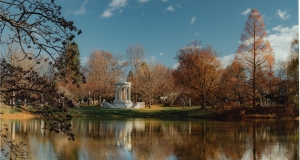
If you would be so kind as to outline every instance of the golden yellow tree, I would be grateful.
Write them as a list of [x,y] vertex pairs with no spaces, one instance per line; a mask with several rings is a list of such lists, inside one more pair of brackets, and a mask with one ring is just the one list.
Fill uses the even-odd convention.
[[168,70],[163,64],[155,62],[151,62],[147,63],[145,62],[144,61],[138,69],[138,70],[136,78],[140,85],[138,91],[139,92],[145,96],[145,98],[144,100],[149,103],[149,108],[151,108],[151,105],[153,101],[153,97],[155,97],[159,93],[166,88],[165,83],[163,83],[166,78],[166,77]]
[[115,56],[109,52],[96,50],[90,55],[90,57],[87,64],[83,67],[84,72],[86,72],[87,76],[87,85],[85,85],[89,87],[89,93],[91,92],[94,98],[96,95],[99,103],[101,101],[101,97],[104,96],[109,97],[113,95],[114,85],[115,82],[120,81],[120,80],[122,76],[122,69],[128,64],[124,62],[122,64],[121,61],[121,56],[117,55]]
[[213,106],[216,102],[216,98],[215,93],[219,85],[219,82],[221,63],[217,58],[217,52],[211,47],[203,47],[196,43],[190,46],[182,48],[176,58],[177,58],[180,66],[175,70],[177,77],[183,79],[177,82],[179,82],[195,92],[199,97],[201,101],[202,108],[205,108],[205,102],[210,102]]
[[261,15],[257,9],[252,9],[245,26],[244,32],[241,36],[240,40],[241,44],[238,48],[237,52],[236,57],[245,67],[251,76],[252,94],[253,108],[255,109],[256,94],[257,86],[257,76],[261,71],[265,70],[271,61],[274,57],[272,49],[269,42],[266,39],[266,31],[264,25],[263,19]]

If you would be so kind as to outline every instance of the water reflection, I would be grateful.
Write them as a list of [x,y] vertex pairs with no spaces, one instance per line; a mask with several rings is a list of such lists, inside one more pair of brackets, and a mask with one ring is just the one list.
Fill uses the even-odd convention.
[[[151,119],[103,119],[77,118],[72,120],[73,130],[76,136],[74,141],[70,141],[62,134],[55,134],[43,129],[45,122],[42,120],[33,119],[29,120],[1,120],[1,123],[9,125],[9,137],[19,142],[24,142],[27,144],[24,148],[31,153],[31,159],[68,159],[72,160],[81,159],[119,159],[158,160],[189,159],[274,159],[299,159],[299,126],[298,121],[282,121],[268,120],[236,122],[220,122],[196,120],[187,120],[183,121]],[[1,143],[1,149],[9,150],[5,144]],[[0,157],[3,158],[3,153]]]

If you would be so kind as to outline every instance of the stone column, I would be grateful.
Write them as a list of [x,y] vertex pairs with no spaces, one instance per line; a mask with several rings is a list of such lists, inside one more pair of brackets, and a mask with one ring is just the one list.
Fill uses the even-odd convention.
[[119,96],[118,95],[118,100],[122,100],[121,91],[119,91],[123,89],[119,86],[118,92]]
[[130,100],[129,89],[128,85],[127,88],[127,100]]
[[129,87],[129,92],[128,90],[129,94],[128,92],[129,96],[129,100],[131,101],[131,87]]
[[119,100],[122,100],[122,87],[119,87]]
[[126,99],[126,94],[125,90],[126,88],[124,86],[122,91],[123,93],[123,99],[121,100],[125,101]]
[[124,97],[123,99],[125,102],[126,98],[126,87],[124,87],[124,92],[123,90],[124,93]]
[[129,100],[128,89],[128,85],[126,88],[126,100]]
[[127,85],[126,89],[127,99],[125,100],[129,100],[129,96],[128,91],[129,91],[129,87]]
[[125,88],[121,87],[121,99],[119,100],[123,101],[124,99],[123,89]]
[[127,99],[127,94],[126,90],[127,92],[127,87],[125,85],[124,90],[124,101],[128,100]]

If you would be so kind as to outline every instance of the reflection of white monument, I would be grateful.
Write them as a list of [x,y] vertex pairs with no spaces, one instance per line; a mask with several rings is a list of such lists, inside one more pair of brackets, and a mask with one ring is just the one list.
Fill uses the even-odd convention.
[[131,98],[131,82],[118,82],[116,83],[115,84],[115,100],[113,101],[113,105],[109,103],[105,102],[102,103],[102,106],[108,108],[143,108],[145,107],[145,103],[143,102],[132,103]]

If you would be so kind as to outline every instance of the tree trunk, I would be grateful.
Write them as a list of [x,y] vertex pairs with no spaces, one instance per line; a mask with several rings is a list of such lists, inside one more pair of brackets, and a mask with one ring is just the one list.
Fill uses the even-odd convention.
[[205,95],[204,94],[202,95],[201,108],[204,109],[205,107]]
[[99,94],[99,100],[98,101],[99,107],[102,107],[101,96],[101,94]]
[[[253,69],[253,85],[252,89],[253,87],[252,95],[253,93],[252,102],[253,100],[252,106],[254,110],[255,115],[256,113],[256,68],[254,65]],[[254,63],[255,65],[255,55],[254,57]]]
[[149,98],[149,110],[151,107],[151,95]]

